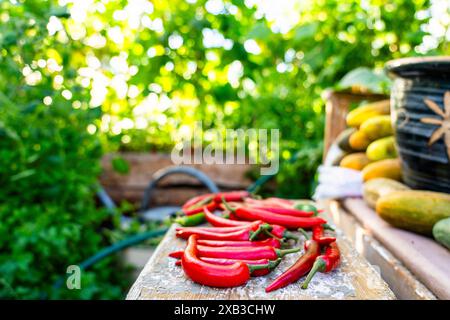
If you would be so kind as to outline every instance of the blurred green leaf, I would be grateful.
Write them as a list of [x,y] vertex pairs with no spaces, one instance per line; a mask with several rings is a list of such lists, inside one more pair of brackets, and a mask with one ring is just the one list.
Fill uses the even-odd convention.
[[360,67],[349,72],[341,79],[337,85],[338,89],[348,89],[354,87],[358,87],[363,88],[373,93],[388,93],[390,86],[390,79],[383,73],[377,73],[370,69],[365,67]]
[[117,172],[124,175],[128,174],[130,170],[129,164],[127,160],[120,156],[114,156],[111,161],[113,169]]

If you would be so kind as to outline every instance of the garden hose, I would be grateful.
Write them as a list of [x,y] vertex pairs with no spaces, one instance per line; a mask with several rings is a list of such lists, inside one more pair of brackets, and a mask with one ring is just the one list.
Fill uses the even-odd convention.
[[[129,237],[110,246],[103,249],[94,255],[90,257],[82,262],[78,264],[81,270],[85,270],[94,264],[108,256],[129,247],[142,242],[149,239],[155,238],[159,236],[163,235],[167,232],[168,228],[160,228],[160,229],[149,231]],[[66,276],[63,276],[54,283],[54,288],[60,288],[63,284],[65,280]]]

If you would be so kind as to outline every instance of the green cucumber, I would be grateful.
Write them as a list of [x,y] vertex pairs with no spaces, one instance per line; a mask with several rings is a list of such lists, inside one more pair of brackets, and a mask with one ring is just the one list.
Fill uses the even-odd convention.
[[432,230],[433,235],[436,241],[438,242],[449,249],[450,249],[450,218],[446,218],[437,222],[434,226]]

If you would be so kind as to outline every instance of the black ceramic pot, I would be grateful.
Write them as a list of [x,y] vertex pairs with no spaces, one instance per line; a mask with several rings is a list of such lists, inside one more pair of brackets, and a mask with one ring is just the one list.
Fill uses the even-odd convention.
[[450,57],[428,57],[424,58],[408,58],[391,61],[387,63],[386,68],[390,75],[394,80],[391,96],[391,105],[397,146],[402,162],[403,177],[406,184],[415,189],[426,189],[443,192],[450,193]]

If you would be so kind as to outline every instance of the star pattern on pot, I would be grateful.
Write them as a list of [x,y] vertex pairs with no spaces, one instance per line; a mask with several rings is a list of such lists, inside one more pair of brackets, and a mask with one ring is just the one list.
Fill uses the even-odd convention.
[[447,149],[447,154],[450,162],[450,91],[446,91],[444,95],[444,111],[433,101],[429,99],[424,99],[425,104],[433,111],[443,119],[436,118],[424,117],[419,120],[423,123],[435,125],[439,126],[433,133],[431,136],[428,144],[431,145],[435,143],[438,140],[443,137],[445,145]]

